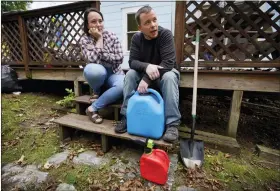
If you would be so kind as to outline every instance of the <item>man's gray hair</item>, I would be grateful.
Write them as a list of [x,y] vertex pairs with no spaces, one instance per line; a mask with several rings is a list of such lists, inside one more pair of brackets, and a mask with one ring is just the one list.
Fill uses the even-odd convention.
[[154,10],[149,6],[143,6],[143,7],[139,9],[135,15],[135,19],[138,25],[140,25],[141,21],[140,20],[140,15],[143,13],[148,13],[152,10]]

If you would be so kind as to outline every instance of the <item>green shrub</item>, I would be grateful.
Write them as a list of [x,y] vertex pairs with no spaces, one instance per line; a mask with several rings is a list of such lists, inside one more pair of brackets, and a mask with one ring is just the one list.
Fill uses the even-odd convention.
[[68,94],[66,97],[65,95],[63,99],[56,102],[58,104],[64,107],[69,108],[74,108],[75,106],[74,100],[75,96],[75,94],[72,89],[65,88],[67,89],[65,89]]

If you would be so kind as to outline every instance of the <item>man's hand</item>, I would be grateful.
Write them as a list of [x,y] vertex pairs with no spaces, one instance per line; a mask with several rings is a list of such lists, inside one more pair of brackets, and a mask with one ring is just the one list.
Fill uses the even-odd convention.
[[101,31],[100,33],[99,30],[96,28],[90,28],[88,32],[90,33],[88,34],[91,34],[96,40],[100,39],[100,38],[102,35]]
[[150,64],[149,64],[146,69],[146,72],[151,80],[154,80],[160,77],[160,74],[158,70],[160,68],[164,68],[158,65]]
[[147,93],[148,85],[143,79],[140,81],[137,91],[139,91],[137,92],[144,94],[142,93]]

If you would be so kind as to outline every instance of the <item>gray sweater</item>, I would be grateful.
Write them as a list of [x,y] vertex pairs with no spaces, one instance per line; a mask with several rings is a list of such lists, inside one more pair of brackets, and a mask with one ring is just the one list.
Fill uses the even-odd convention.
[[164,69],[159,69],[161,77],[165,72],[172,70],[174,66],[176,61],[176,57],[175,48],[172,32],[169,30],[159,26],[158,31],[158,37],[154,39],[150,40],[145,39],[143,33],[139,32],[133,35],[130,50],[129,64],[130,68],[135,70],[144,74],[143,80],[149,84],[152,83],[145,71],[148,65],[149,64],[161,65]]

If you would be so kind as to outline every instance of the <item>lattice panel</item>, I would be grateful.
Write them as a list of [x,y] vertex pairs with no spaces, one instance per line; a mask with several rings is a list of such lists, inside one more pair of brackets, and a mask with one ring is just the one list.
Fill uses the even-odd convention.
[[28,43],[29,53],[30,57],[33,62],[44,63],[61,64],[67,62],[75,62],[82,61],[82,57],[80,49],[78,42],[83,34],[83,10],[78,12],[64,13],[65,14],[55,15],[43,16],[35,18],[30,18],[26,20],[27,29],[28,33]]
[[246,60],[251,61],[265,61],[280,60],[280,14],[280,1],[275,2],[271,1],[266,2],[262,1],[258,2],[247,1],[243,2],[237,1],[187,1],[186,5],[184,51],[184,60],[189,61],[193,61],[195,48],[194,44],[195,38],[195,33],[196,29],[200,29],[200,49],[199,58],[208,61],[242,61]]
[[15,22],[3,23],[2,22],[1,29],[2,33],[1,34],[1,58],[2,64],[8,64],[13,63],[13,64],[22,62],[23,60],[22,49],[21,44],[19,27],[18,22],[14,21]]

